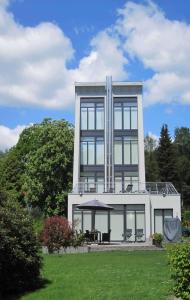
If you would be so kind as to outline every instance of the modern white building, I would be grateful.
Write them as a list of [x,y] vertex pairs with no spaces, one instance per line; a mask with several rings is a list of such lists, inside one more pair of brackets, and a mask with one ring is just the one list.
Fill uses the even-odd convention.
[[[101,82],[75,83],[75,94],[76,98],[75,111],[75,132],[74,155],[73,184],[73,190],[68,199],[68,218],[71,223],[75,222],[75,226],[84,232],[87,230],[91,231],[93,227],[102,233],[110,232],[111,241],[135,242],[148,240],[154,232],[163,232],[164,217],[181,217],[181,207],[180,196],[177,192],[172,183],[145,183],[144,143],[143,119],[142,98],[142,82],[112,82],[111,77],[107,77],[105,82]],[[115,208],[111,211],[96,211],[94,217],[94,212],[77,210],[77,205],[96,199]]]

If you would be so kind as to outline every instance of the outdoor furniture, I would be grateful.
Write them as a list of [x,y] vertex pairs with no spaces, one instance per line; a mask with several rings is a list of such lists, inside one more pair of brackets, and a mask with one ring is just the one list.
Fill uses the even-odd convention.
[[102,233],[102,242],[109,242],[110,244],[110,238],[111,230],[110,230],[106,233]]
[[126,235],[125,233],[126,241],[127,241],[131,238],[132,234],[132,229],[126,229]]
[[93,231],[91,232],[88,230],[87,229],[84,235],[86,242],[89,243],[98,242],[98,231]]
[[125,192],[130,193],[132,192],[133,184],[128,184],[126,189]]
[[139,238],[141,242],[144,235],[143,230],[143,229],[136,229],[136,240],[139,241]]

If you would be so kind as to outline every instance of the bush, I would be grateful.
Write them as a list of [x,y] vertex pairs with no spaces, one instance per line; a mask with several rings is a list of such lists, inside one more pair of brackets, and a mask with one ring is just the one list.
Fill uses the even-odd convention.
[[174,280],[174,292],[177,297],[180,297],[185,300],[190,300],[190,243],[186,242],[187,243],[183,243],[172,245],[168,245],[167,249],[168,251],[169,262],[171,266],[172,277]]
[[157,246],[161,246],[162,244],[163,239],[163,235],[160,233],[154,233],[153,236],[153,240],[154,242],[153,243]]
[[0,192],[0,285],[1,287],[0,294],[8,294],[20,292],[33,289],[40,283],[40,276],[41,258],[39,254],[39,245],[34,234],[31,220],[27,212],[15,201],[11,201],[5,193]]
[[59,253],[60,248],[63,247],[65,248],[71,245],[72,243],[73,238],[74,234],[73,230],[71,226],[66,218],[61,216],[55,216],[48,218],[45,220],[44,229],[42,235],[42,241],[45,246],[47,246],[49,253],[53,253],[53,251],[58,251]]

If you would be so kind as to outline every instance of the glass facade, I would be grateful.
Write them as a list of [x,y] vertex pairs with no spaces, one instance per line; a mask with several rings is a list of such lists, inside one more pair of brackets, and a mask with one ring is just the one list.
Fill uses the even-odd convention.
[[114,129],[117,130],[125,130],[138,129],[138,118],[137,107],[134,103],[132,107],[130,103],[120,103],[116,102],[115,104],[114,102]]
[[145,205],[139,204],[132,205],[112,205],[115,209],[111,211],[98,211],[94,212],[86,211],[80,211],[73,207],[73,212],[74,220],[78,227],[76,228],[84,232],[87,230],[91,231],[93,227],[102,233],[106,232],[111,231],[111,241],[124,241],[128,242],[143,241],[145,240],[145,235],[146,231],[145,224]]
[[81,130],[103,130],[104,128],[104,107],[103,103],[81,103]]
[[117,164],[121,165],[122,164],[126,165],[131,164],[138,164],[138,142],[137,138],[129,137],[115,137],[114,142],[114,162],[117,166]]
[[81,144],[80,148],[81,153],[80,158],[81,156],[81,165],[103,165],[104,163],[104,139],[100,137],[83,137],[85,138],[81,138]]
[[163,234],[164,223],[164,219],[167,218],[172,218],[173,216],[173,209],[155,209],[154,212],[154,223],[155,229],[154,227],[154,232]]

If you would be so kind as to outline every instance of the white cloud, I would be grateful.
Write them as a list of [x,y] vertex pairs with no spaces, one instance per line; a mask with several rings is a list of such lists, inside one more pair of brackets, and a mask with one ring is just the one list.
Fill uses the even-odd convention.
[[12,129],[8,127],[1,125],[0,126],[0,150],[3,151],[7,150],[16,144],[19,138],[19,136],[23,130],[28,126],[24,125],[18,125],[14,128]]
[[119,10],[119,18],[116,25],[117,32],[121,35],[124,42],[123,46],[125,50],[129,55],[131,59],[136,58],[140,60],[144,64],[145,68],[149,68],[155,72],[152,78],[151,78],[145,82],[145,104],[148,105],[158,102],[183,102],[190,103],[190,25],[180,21],[171,20],[167,19],[163,12],[152,2],[149,1],[147,4],[137,4],[133,2],[127,2],[124,8]]
[[6,8],[8,1],[4,0],[0,0],[0,97],[0,105],[25,106],[35,106],[61,108],[71,105],[74,101],[74,82],[79,81],[104,80],[106,75],[112,74],[115,79],[121,79],[128,78],[124,70],[124,66],[127,62],[120,47],[120,42],[118,38],[105,30],[92,39],[90,54],[80,60],[77,68],[73,69],[68,69],[67,64],[74,56],[74,50],[70,40],[58,26],[52,23],[42,23],[35,27],[25,27],[15,21],[14,17]]

